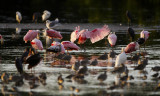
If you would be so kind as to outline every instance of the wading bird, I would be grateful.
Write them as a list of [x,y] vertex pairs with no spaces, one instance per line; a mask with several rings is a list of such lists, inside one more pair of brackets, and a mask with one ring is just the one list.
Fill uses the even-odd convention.
[[22,16],[20,12],[18,10],[16,13],[16,19],[18,23],[20,23],[22,19]]
[[23,39],[25,42],[26,44],[28,40],[29,41],[30,41],[34,39],[38,36],[39,30],[29,30],[23,38]]
[[108,40],[112,48],[114,47],[112,46],[115,46],[117,39],[117,35],[116,37],[115,32],[110,32],[109,37],[108,35]]
[[124,48],[122,48],[122,52],[116,57],[115,67],[119,67],[121,64],[125,64],[125,63],[127,59],[127,57],[125,53]]
[[38,49],[39,50],[43,50],[43,46],[42,42],[38,39],[37,40],[36,38],[32,40],[31,43],[32,47],[37,50]]
[[41,16],[41,13],[37,12],[35,12],[34,14],[33,12],[32,21],[36,23],[37,23]]
[[46,26],[48,29],[52,29],[55,28],[60,25],[59,20],[57,17],[54,21],[46,20]]
[[133,29],[130,27],[128,29],[128,33],[131,38],[131,41],[133,41],[135,37],[135,33]]
[[[47,28],[46,33],[46,34],[48,37],[54,39],[52,38],[61,39],[63,38],[61,34],[59,34],[61,33],[55,30],[51,29],[48,30]],[[52,41],[53,41],[53,40],[52,39]]]
[[42,21],[44,21],[48,19],[51,15],[51,12],[47,11],[49,10],[44,10],[43,13],[42,17]]

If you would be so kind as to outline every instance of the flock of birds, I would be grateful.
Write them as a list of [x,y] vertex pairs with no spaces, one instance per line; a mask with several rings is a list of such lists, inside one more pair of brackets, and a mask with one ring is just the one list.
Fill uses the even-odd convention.
[[[135,78],[131,74],[129,77],[129,71],[126,65],[127,58],[127,54],[131,54],[131,61],[133,61],[136,65],[133,70],[145,70],[146,65],[148,65],[148,58],[146,57],[147,53],[145,49],[145,44],[147,41],[149,37],[150,32],[143,30],[141,31],[140,36],[136,41],[135,38],[135,33],[133,29],[131,27],[131,23],[132,19],[131,14],[127,10],[126,14],[129,23],[128,34],[130,35],[131,41],[126,47],[121,49],[123,50],[118,55],[114,51],[114,46],[116,45],[117,37],[116,33],[111,31],[107,24],[105,25],[100,28],[95,28],[95,29],[91,31],[87,29],[84,29],[80,30],[80,26],[77,26],[70,36],[70,41],[66,41],[58,42],[53,40],[56,39],[62,40],[64,38],[63,37],[60,32],[57,31],[52,28],[54,28],[59,24],[59,20],[55,18],[55,21],[46,20],[52,15],[49,11],[45,10],[43,13],[42,18],[43,21],[46,21],[46,27],[45,32],[46,36],[52,39],[52,41],[51,46],[46,49],[46,51],[50,53],[54,53],[54,58],[69,63],[72,57],[68,51],[75,50],[80,50],[80,47],[75,43],[73,42],[77,41],[79,45],[84,45],[87,39],[90,39],[91,43],[94,43],[105,38],[107,35],[108,37],[108,41],[112,49],[109,53],[105,53],[94,60],[90,63],[88,59],[81,60],[77,60],[74,64],[71,65],[70,69],[74,72],[66,77],[66,79],[71,79],[76,81],[80,83],[85,82],[85,77],[89,70],[87,66],[97,66],[99,62],[99,60],[103,60],[112,59],[114,63],[114,67],[111,71],[111,73],[116,74],[114,73],[118,74],[118,79],[122,82],[126,82]],[[14,81],[16,82],[15,86],[21,86],[23,83],[23,79],[30,80],[30,88],[36,88],[38,85],[34,82],[39,81],[44,85],[47,83],[45,82],[47,78],[46,73],[42,73],[37,77],[33,75],[32,68],[37,66],[41,61],[43,59],[40,54],[38,50],[43,50],[43,45],[41,41],[38,37],[39,37],[40,30],[29,30],[22,39],[26,42],[24,43],[30,42],[31,46],[30,48],[27,48],[20,58],[16,58],[15,63],[17,70],[20,74],[20,75],[11,76],[11,77],[6,73],[5,72],[1,75],[1,79],[0,79],[2,83],[7,83],[7,85],[10,81]],[[101,74],[96,78],[101,82],[99,83],[103,83],[107,78],[107,70],[106,70]],[[160,79],[158,71],[159,73],[160,69],[160,66],[156,66],[151,69],[157,73],[152,76],[156,78]],[[60,87],[64,87],[63,86],[64,79],[61,73],[60,74],[57,79],[58,84]],[[16,12],[16,19],[19,24],[22,20],[22,16],[20,12]],[[32,74],[28,74],[28,73],[24,71],[24,64],[28,64],[28,69],[31,69]],[[114,89],[120,87],[124,83],[120,83],[118,84],[114,84],[114,86],[111,86],[107,89]],[[38,13],[33,15],[33,19],[37,22]],[[140,51],[133,56],[132,57],[132,52],[139,50]],[[143,52],[140,48],[143,44],[144,46],[144,50]],[[160,89],[160,84],[155,88],[156,89]],[[76,90],[78,92],[80,91],[74,87],[71,88]],[[146,79],[146,74],[144,74],[143,79]],[[2,39],[2,35],[0,35],[0,39]]]

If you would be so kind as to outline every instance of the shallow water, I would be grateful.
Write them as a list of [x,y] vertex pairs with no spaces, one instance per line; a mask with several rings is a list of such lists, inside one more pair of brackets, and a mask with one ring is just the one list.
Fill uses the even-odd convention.
[[[110,72],[114,69],[113,65],[115,61],[115,58],[111,60],[98,60],[98,66],[92,66],[88,65],[89,70],[83,82],[77,82],[73,80],[69,80],[65,78],[65,77],[74,72],[70,69],[72,63],[73,65],[77,59],[88,58],[90,62],[97,58],[104,53],[109,53],[111,50],[106,38],[93,44],[89,40],[85,43],[85,47],[86,51],[82,49],[78,51],[73,51],[69,52],[72,56],[70,63],[58,62],[58,65],[54,65],[53,63],[55,59],[53,54],[46,52],[46,48],[48,48],[52,42],[43,33],[43,29],[45,28],[44,24],[39,24],[38,25],[30,23],[32,24],[1,24],[0,30],[0,34],[4,37],[4,42],[0,48],[0,73],[6,72],[10,74],[18,74],[14,63],[16,57],[21,57],[22,53],[24,52],[25,48],[30,46],[30,42],[26,43],[23,41],[23,37],[29,29],[37,29],[42,30],[39,37],[43,44],[44,50],[37,50],[43,58],[39,65],[35,67],[35,76],[38,76],[40,73],[45,72],[47,76],[46,85],[38,83],[39,86],[31,90],[27,80],[24,80],[24,84],[19,87],[18,86],[16,91],[12,91],[12,87],[16,87],[14,82],[7,84],[2,84],[2,81],[0,79],[0,86],[1,90],[0,95],[8,95],[12,94],[16,96],[22,95],[27,96],[29,95],[34,96],[63,95],[72,96],[76,95],[81,96],[136,96],[159,96],[160,92],[155,89],[158,84],[158,79],[154,80],[152,76],[155,72],[151,71],[151,68],[159,65],[160,47],[159,46],[160,38],[159,40],[160,33],[159,26],[141,26],[137,25],[132,27],[136,33],[136,40],[139,36],[139,34],[143,29],[151,32],[149,39],[146,43],[146,50],[148,54],[144,57],[149,57],[148,64],[145,69],[148,74],[146,73],[147,79],[143,79],[144,74],[140,74],[139,70],[133,71],[135,64],[131,63],[130,59],[131,55],[127,54],[128,58],[126,64],[129,70],[129,75],[132,75],[135,79],[127,81],[119,87],[114,89],[108,89],[115,84],[114,82],[118,83],[119,81],[117,75]],[[130,41],[129,37],[127,33],[128,26],[124,25],[116,24],[108,24],[112,31],[115,31],[118,38],[114,51],[118,54],[121,52],[121,48],[126,46]],[[102,27],[104,24],[80,24],[73,23],[75,24],[63,24],[56,30],[60,31],[63,37],[62,41],[70,40],[70,34],[74,29],[74,27],[78,25],[82,28],[87,28],[92,31],[95,28]],[[97,79],[98,75],[104,72],[102,71],[107,71],[107,79],[101,84]],[[63,79],[64,77],[64,82],[62,86],[57,84],[57,78],[61,72]],[[81,91],[78,92],[69,89],[73,86]],[[31,73],[31,71],[27,69],[27,64],[25,67],[25,72]],[[20,30],[16,32],[16,28],[20,28]],[[144,52],[143,48],[140,49]],[[133,52],[132,55],[137,53]]]

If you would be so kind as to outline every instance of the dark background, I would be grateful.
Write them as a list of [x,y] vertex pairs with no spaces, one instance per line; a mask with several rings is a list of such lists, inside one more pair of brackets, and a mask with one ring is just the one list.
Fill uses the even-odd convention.
[[[127,22],[126,15],[126,10],[129,10],[132,14],[133,19],[133,23],[140,24],[146,24],[144,25],[151,24],[159,24],[160,20],[160,0],[1,0],[0,3],[0,23],[7,23],[16,22],[15,17],[16,11],[20,11],[22,14],[23,18],[22,23],[25,23],[32,22],[32,16],[34,12],[38,12],[42,13],[45,10],[49,10],[52,14],[50,20],[53,20],[58,17],[60,20],[60,22],[69,23],[125,23]],[[43,21],[38,21],[41,22]]]

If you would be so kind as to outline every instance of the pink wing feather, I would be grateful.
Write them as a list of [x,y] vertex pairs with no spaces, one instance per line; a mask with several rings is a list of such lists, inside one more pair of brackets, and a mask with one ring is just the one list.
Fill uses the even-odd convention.
[[94,43],[102,39],[110,33],[110,30],[107,25],[105,25],[101,28],[97,28],[90,32],[90,39],[92,43]]
[[72,42],[68,41],[64,41],[60,43],[64,46],[64,48],[68,50],[68,49],[71,50],[79,50],[80,49],[77,45]]
[[61,33],[57,31],[52,29],[48,29],[50,30],[46,30],[47,36],[51,37],[49,38],[53,38],[62,39],[63,38],[61,34],[59,34]]
[[75,29],[71,34],[70,41],[72,42],[76,41],[77,38],[78,40],[80,27],[79,26],[75,28]]

